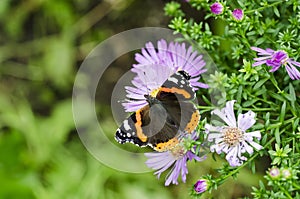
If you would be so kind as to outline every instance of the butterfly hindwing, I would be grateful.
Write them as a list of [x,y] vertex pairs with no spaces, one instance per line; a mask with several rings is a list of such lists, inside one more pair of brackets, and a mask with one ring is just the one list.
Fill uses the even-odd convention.
[[158,143],[163,143],[168,141],[176,136],[178,129],[178,125],[173,123],[172,119],[165,109],[161,104],[156,104],[152,106],[147,106],[137,111],[130,115],[130,117],[123,121],[120,127],[116,133],[115,138],[119,143],[123,144],[128,142],[133,143],[141,147],[149,145],[154,147]]
[[123,144],[129,142],[137,145],[141,147],[147,146],[147,138],[143,133],[142,129],[142,125],[147,125],[150,121],[151,120],[147,121],[148,119],[147,115],[148,115],[149,110],[149,106],[148,105],[143,108],[131,114],[128,118],[124,120],[120,127],[116,130],[115,138],[119,143]]

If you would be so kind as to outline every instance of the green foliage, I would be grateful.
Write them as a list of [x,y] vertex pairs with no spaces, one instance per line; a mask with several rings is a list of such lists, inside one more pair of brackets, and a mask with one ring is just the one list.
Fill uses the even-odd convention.
[[[265,64],[253,68],[252,64],[256,61],[252,60],[257,57],[256,52],[249,48],[254,46],[264,49],[284,50],[290,58],[296,61],[300,62],[299,23],[300,4],[298,0],[290,1],[220,1],[224,7],[224,12],[215,16],[210,10],[211,1],[189,0],[189,4],[195,13],[204,13],[204,19],[198,17],[172,16],[169,26],[176,33],[182,34],[184,39],[194,44],[195,48],[206,50],[219,70],[210,74],[209,83],[210,89],[208,93],[202,93],[204,100],[212,110],[213,106],[208,101],[211,94],[217,101],[217,105],[223,107],[226,101],[237,100],[235,107],[239,113],[250,110],[256,112],[257,123],[253,126],[253,130],[259,130],[262,135],[261,143],[264,147],[264,151],[253,153],[243,165],[232,170],[228,169],[226,165],[218,169],[218,175],[208,178],[214,185],[208,190],[212,192],[212,187],[219,190],[219,185],[224,183],[230,177],[237,177],[241,168],[247,166],[253,171],[276,165],[281,171],[287,168],[291,168],[289,172],[294,178],[285,179],[282,175],[278,182],[265,175],[266,180],[259,182],[259,188],[253,187],[253,198],[299,198],[299,156],[299,143],[300,91],[300,80],[291,80],[285,69],[286,64],[273,73],[269,72],[271,68]],[[233,18],[232,11],[237,8],[243,9],[244,15],[243,19],[239,21]],[[214,90],[224,87],[216,96]],[[260,156],[265,160],[253,161]],[[270,163],[266,162],[266,158],[272,159]],[[181,12],[179,7],[177,12]],[[246,193],[243,197],[247,197]]]
[[[134,26],[145,24],[150,15],[148,11],[143,13],[139,21],[132,13],[140,3],[136,1],[110,1],[54,0],[50,1],[34,0],[24,1],[0,0],[0,7],[1,41],[0,54],[0,166],[0,198],[47,199],[87,198],[91,199],[112,198],[131,198],[135,196],[145,199],[156,198],[173,198],[171,191],[162,189],[162,184],[158,183],[152,173],[140,174],[125,174],[107,167],[91,156],[83,145],[77,134],[72,113],[72,89],[75,74],[81,63],[87,55],[97,44],[117,30],[119,32],[122,24],[124,24],[122,13],[128,13],[136,24]],[[115,123],[109,116],[109,104],[97,104],[100,114],[105,116],[103,122],[106,133],[112,135],[116,127]],[[109,154],[115,161],[119,159],[118,155]],[[127,23],[124,29],[133,24]],[[118,70],[122,70],[120,65]]]
[[175,2],[169,2],[171,3],[167,3],[164,8],[165,12],[166,15],[168,16],[177,17],[184,16],[184,14],[180,9],[181,5],[179,3]]

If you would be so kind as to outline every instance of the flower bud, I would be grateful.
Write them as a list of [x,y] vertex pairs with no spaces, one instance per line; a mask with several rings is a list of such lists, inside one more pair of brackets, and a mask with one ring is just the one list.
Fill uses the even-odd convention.
[[194,186],[194,190],[199,194],[204,192],[206,191],[208,187],[207,180],[205,179],[201,179],[197,181]]
[[221,3],[217,2],[213,3],[210,7],[210,9],[213,14],[218,15],[222,13],[223,11],[223,5]]
[[232,14],[233,18],[237,21],[241,21],[243,19],[244,15],[243,10],[241,9],[237,9],[233,10]]

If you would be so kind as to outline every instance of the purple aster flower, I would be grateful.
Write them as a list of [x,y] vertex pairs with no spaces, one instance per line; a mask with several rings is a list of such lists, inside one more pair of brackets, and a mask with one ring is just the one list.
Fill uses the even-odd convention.
[[[169,168],[172,167],[172,168],[167,177],[165,182],[165,186],[169,186],[171,183],[177,185],[178,183],[177,179],[181,173],[181,178],[184,183],[186,182],[186,176],[188,173],[187,164],[187,160],[192,161],[193,159],[197,161],[202,161],[206,158],[204,157],[199,157],[189,150],[186,150],[181,142],[173,148],[171,150],[163,152],[157,152],[145,153],[145,156],[149,159],[146,161],[146,165],[150,168],[157,170],[154,174],[157,175],[157,178],[160,178],[160,175]],[[189,138],[195,140],[198,138],[195,131],[191,134],[186,135],[191,137]],[[186,139],[189,137],[186,137],[182,139]]]
[[125,87],[128,99],[122,104],[127,112],[135,111],[148,104],[144,96],[145,95],[154,95],[157,90],[171,75],[180,70],[187,72],[191,76],[190,83],[194,90],[201,88],[208,88],[208,85],[200,82],[199,81],[201,74],[208,70],[203,68],[206,64],[202,58],[202,55],[198,55],[197,52],[192,50],[192,47],[186,48],[185,44],[174,43],[172,42],[168,44],[165,40],[159,40],[156,49],[151,42],[147,43],[145,48],[141,49],[141,55],[139,52],[134,56],[137,63],[133,65],[132,72],[136,73],[136,75],[132,81],[133,87],[129,86]]
[[300,79],[300,73],[295,66],[300,67],[300,63],[293,60],[294,59],[289,58],[287,53],[286,52],[281,50],[275,51],[269,48],[265,50],[257,47],[251,47],[251,49],[257,52],[260,57],[254,59],[256,62],[251,66],[258,66],[264,64],[265,64],[272,67],[271,71],[269,72],[274,72],[279,69],[281,65],[285,66],[285,68],[288,74],[292,80],[299,79]]
[[205,179],[201,179],[197,181],[194,186],[194,190],[199,194],[204,192],[206,191],[208,187],[207,180]]
[[215,110],[211,112],[221,118],[227,125],[221,126],[214,126],[207,124],[205,126],[206,131],[205,131],[208,135],[208,141],[213,143],[210,147],[211,152],[215,152],[219,154],[223,151],[226,155],[226,159],[231,166],[240,166],[247,158],[241,155],[246,152],[249,154],[253,154],[253,147],[257,150],[262,149],[262,146],[256,143],[253,138],[261,139],[261,135],[259,131],[255,131],[246,133],[246,130],[253,126],[255,122],[255,113],[251,111],[246,112],[248,113],[238,115],[238,120],[236,121],[235,115],[233,110],[233,106],[236,100],[233,100],[226,103],[226,107],[220,110]]
[[232,15],[235,20],[240,21],[243,19],[244,15],[243,10],[241,9],[235,9],[234,11],[233,9]]
[[218,15],[222,13],[223,11],[223,5],[221,3],[217,2],[213,3],[210,7],[210,9],[213,14]]

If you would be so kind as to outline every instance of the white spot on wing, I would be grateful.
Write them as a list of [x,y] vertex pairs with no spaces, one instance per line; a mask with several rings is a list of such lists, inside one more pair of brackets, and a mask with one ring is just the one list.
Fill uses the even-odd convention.
[[128,123],[128,120],[126,120],[123,122],[124,128],[126,131],[127,131],[131,129]]
[[178,83],[178,79],[177,79],[173,77],[169,77],[168,80],[169,81],[170,81],[176,84]]

